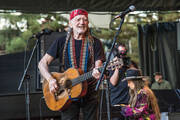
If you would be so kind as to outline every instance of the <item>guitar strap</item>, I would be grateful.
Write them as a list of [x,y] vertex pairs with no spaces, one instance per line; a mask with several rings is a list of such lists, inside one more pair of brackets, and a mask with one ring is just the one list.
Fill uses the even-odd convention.
[[69,40],[71,36],[72,30],[72,29],[73,28],[69,27],[67,32],[66,39],[63,51],[62,62],[63,67],[60,68],[61,72],[65,71],[65,55],[67,54],[65,54],[68,43]]
[[80,99],[78,98],[72,98],[70,94],[69,96],[69,100],[74,101],[76,101]]
[[82,40],[80,55],[80,58],[79,67],[78,67],[76,59],[75,44],[75,39],[74,41],[73,37],[71,37],[69,42],[68,43],[68,55],[70,67],[77,69],[79,68],[81,69],[85,72],[87,72],[87,68],[88,54],[88,44],[87,40],[88,42],[87,38],[84,40]]

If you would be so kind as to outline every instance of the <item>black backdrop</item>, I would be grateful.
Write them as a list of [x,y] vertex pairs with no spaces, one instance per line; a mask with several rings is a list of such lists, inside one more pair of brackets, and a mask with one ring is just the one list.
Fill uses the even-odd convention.
[[32,0],[1,0],[0,3],[0,9],[5,10],[15,10],[23,12],[34,13],[45,13],[59,11],[69,11],[76,8],[83,8],[89,11],[100,11],[104,12],[109,11],[107,12],[118,11],[123,11],[131,5],[135,5],[137,9],[137,10],[141,10],[145,11],[147,10],[156,11],[160,11],[179,10],[180,8],[180,1],[178,0]]
[[[3,94],[12,94],[22,92],[24,91],[24,85],[22,85],[21,91],[18,91],[18,87],[20,83],[20,81],[24,72],[24,60],[25,52],[20,52],[22,53],[17,53],[4,55],[0,56],[0,82],[1,80],[0,89],[0,95]],[[37,60],[36,53],[38,52],[35,52],[35,54],[32,59],[32,61],[27,72],[31,77],[30,82],[30,91],[31,89],[33,93],[36,89],[35,90],[37,75],[38,75],[37,68]],[[28,51],[26,54],[27,54],[27,59],[29,58],[31,52]],[[27,64],[27,60],[26,61]]]
[[166,80],[168,80],[173,88],[180,88],[180,73],[179,75],[180,67],[180,51],[176,49],[178,44],[177,31],[178,22],[174,22],[172,23],[158,23],[142,25],[138,25],[139,35],[138,34],[139,46],[140,62],[142,70],[144,75],[148,75],[153,77],[153,73],[156,72],[161,72]]

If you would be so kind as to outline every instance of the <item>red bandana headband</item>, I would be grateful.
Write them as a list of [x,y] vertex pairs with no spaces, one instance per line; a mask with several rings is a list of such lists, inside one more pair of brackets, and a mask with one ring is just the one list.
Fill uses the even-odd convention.
[[86,15],[84,16],[88,17],[88,12],[86,10],[82,9],[77,9],[73,10],[70,14],[70,20],[72,20],[75,16],[80,15]]

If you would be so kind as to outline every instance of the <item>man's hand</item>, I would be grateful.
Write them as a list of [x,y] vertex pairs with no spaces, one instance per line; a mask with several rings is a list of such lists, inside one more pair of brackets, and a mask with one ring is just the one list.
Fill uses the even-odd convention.
[[50,80],[49,81],[49,89],[51,93],[53,93],[57,92],[57,91],[59,88],[57,84],[57,83],[56,79],[52,79]]
[[99,68],[102,66],[102,61],[101,60],[97,60],[96,62],[95,60],[95,68],[93,70],[92,75],[95,79],[99,79],[101,74],[98,69]]
[[92,75],[95,79],[99,79],[101,74],[98,69],[97,67],[93,69]]

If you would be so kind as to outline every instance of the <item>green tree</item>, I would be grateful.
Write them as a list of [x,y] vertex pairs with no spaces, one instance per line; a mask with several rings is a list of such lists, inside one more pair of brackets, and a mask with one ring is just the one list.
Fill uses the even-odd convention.
[[[45,14],[25,14],[21,13],[20,15],[17,15],[9,13],[5,13],[1,15],[1,18],[5,19],[7,21],[8,25],[6,25],[2,28],[4,29],[0,31],[1,35],[0,37],[0,41],[2,41],[0,44],[0,50],[3,50],[7,52],[5,53],[19,52],[24,50],[28,39],[34,34],[38,33],[39,32],[43,29],[48,28],[55,31],[56,30],[60,28],[62,28],[63,25],[60,23],[67,23],[67,19],[59,15],[53,14],[43,15]],[[35,42],[35,39],[34,41],[29,43],[31,45],[27,45],[29,46],[28,49],[32,49],[33,46]]]

